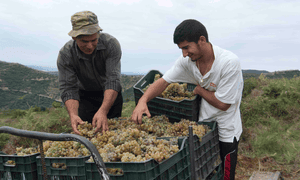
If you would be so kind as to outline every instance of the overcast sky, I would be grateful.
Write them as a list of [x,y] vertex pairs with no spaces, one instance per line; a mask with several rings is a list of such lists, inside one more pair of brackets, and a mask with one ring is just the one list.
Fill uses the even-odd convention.
[[6,0],[0,1],[0,61],[15,62],[25,65],[32,65],[56,67],[56,61],[59,49],[71,38],[68,33],[72,28],[70,20],[74,13],[85,10],[90,10],[98,16],[99,24],[103,31],[112,35],[118,39],[121,45],[123,55],[121,61],[122,72],[135,72],[146,73],[154,68],[164,73],[173,65],[175,60],[181,55],[181,51],[173,41],[173,32],[177,25],[186,19],[195,19],[201,22],[206,26],[211,43],[235,53],[240,58],[242,69],[251,69],[272,71],[300,69],[300,0],[295,0]]

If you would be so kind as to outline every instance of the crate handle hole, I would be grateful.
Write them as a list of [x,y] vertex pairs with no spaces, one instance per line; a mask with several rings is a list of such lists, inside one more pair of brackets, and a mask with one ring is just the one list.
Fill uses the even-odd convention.
[[60,170],[66,170],[67,168],[66,164],[64,163],[52,163],[51,165],[51,169]]
[[8,160],[5,164],[4,162],[4,166],[13,167],[17,166],[16,165],[16,162],[12,160]]
[[123,169],[119,168],[106,168],[107,172],[112,175],[124,175],[124,173]]
[[143,85],[148,81],[143,80],[145,81],[141,84],[141,87],[145,86]]

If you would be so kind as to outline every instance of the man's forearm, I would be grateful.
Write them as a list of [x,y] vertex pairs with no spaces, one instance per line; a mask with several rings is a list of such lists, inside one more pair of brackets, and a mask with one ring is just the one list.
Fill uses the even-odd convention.
[[230,106],[230,104],[227,104],[222,102],[216,98],[214,92],[209,91],[199,86],[200,87],[197,87],[196,91],[193,92],[196,94],[198,94],[203,98],[210,104],[216,108],[222,110],[222,111],[226,111]]
[[103,112],[107,115],[110,109],[114,103],[116,99],[117,95],[118,97],[118,92],[112,89],[108,89],[106,90],[105,90],[104,94],[104,98],[101,106],[99,110]]
[[140,99],[139,102],[143,102],[147,103],[148,102],[152,99],[158,96],[166,89],[169,84],[170,83],[166,82],[163,78],[161,78],[159,79],[149,86],[149,87],[144,94]]
[[79,102],[78,100],[70,99],[66,101],[65,104],[66,107],[70,117],[75,115],[77,116],[78,114]]

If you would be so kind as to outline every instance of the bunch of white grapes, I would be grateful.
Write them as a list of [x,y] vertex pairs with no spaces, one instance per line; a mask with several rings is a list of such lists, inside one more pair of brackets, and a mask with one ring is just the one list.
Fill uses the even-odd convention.
[[[197,135],[200,139],[211,130],[207,125],[200,125],[195,122],[184,119],[177,123],[172,124],[166,116],[162,115],[160,116],[156,116],[149,118],[145,115],[142,120],[144,122],[140,125],[135,124],[130,118],[108,119],[109,131],[102,133],[101,132],[95,133],[95,129],[91,124],[86,122],[82,125],[78,125],[78,130],[80,131],[81,135],[85,137],[95,145],[104,162],[139,162],[148,160],[152,158],[158,162],[160,162],[168,158],[179,151],[178,142],[178,137],[183,136],[188,136],[188,130],[189,126],[193,126],[193,133]],[[90,152],[85,146],[78,142],[74,141],[47,141],[49,140],[43,142],[43,149],[46,157],[78,157],[89,156]],[[16,150],[17,154],[21,156],[29,154],[39,153],[39,148],[28,148],[18,147]],[[112,174],[118,174],[122,173],[122,169],[111,168],[107,170]],[[66,167],[64,163],[53,163],[51,167],[65,169]],[[156,137],[173,137],[160,139]],[[88,160],[91,162],[93,161],[92,157]]]
[[[173,154],[179,151],[178,147],[177,138],[174,138],[175,140],[158,139],[154,136],[138,129],[129,127],[125,129],[120,126],[120,129],[108,132],[104,134],[98,134],[89,140],[94,144],[98,150],[104,162],[138,162],[145,161],[152,158],[159,162],[164,161],[162,160],[169,158]],[[89,159],[92,161],[92,158]]]
[[[172,83],[167,86],[167,87],[162,93],[159,97],[160,97],[173,100],[176,101],[180,101],[186,99],[191,100],[195,98],[195,94],[193,92],[189,91],[187,87],[187,83],[181,83],[183,84],[176,83]],[[160,78],[161,78],[160,74],[156,74],[154,80],[154,82]],[[144,92],[149,88],[151,84],[148,84],[143,90]]]

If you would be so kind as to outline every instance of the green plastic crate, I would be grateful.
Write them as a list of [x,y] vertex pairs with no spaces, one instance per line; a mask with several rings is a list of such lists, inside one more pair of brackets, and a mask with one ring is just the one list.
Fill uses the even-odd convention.
[[[159,97],[156,97],[151,100],[147,103],[148,107],[149,110],[152,116],[161,115],[166,115],[169,119],[170,122],[179,122],[181,119],[194,120],[198,119],[200,106],[201,98],[198,94],[194,99],[190,100],[185,99],[181,101],[176,101]],[[135,103],[137,104],[139,100],[142,96],[144,93],[142,89],[144,89],[147,85],[152,84],[154,80],[155,74],[160,74],[162,77],[162,73],[156,70],[151,70],[133,86],[134,90]],[[187,87],[189,91],[193,91],[196,86],[197,85],[187,83]]]
[[[170,158],[165,160],[160,163],[156,162],[153,158],[143,162],[106,162],[105,164],[107,168],[119,168],[123,170],[123,175],[110,175],[111,180],[172,180],[190,180],[191,176],[190,165],[190,160],[188,146],[187,138],[178,138],[178,144],[180,148],[178,152],[170,157]],[[100,175],[97,170],[95,163],[91,162],[86,162],[86,168],[87,180],[99,179]],[[167,138],[161,138],[164,139],[169,139]]]
[[[26,179],[37,179],[37,168],[36,157],[41,153],[37,153],[30,155],[21,156],[13,155],[8,155],[4,153],[0,153],[0,170],[1,178],[8,178],[13,180]],[[15,165],[6,164],[8,160],[14,161]]]
[[[90,156],[83,156],[81,157],[45,157],[45,161],[48,179],[52,178],[67,180],[71,179],[82,180],[86,180],[85,165],[85,161],[88,160]],[[37,158],[37,168],[38,178],[39,180],[43,180],[43,174],[42,167],[41,158],[39,155]],[[52,165],[54,163],[63,163],[67,166],[66,169],[58,168],[53,168]]]
[[210,175],[218,165],[220,162],[220,157],[219,152],[220,154],[219,143],[219,139],[217,123],[217,122],[213,120],[209,122],[198,122],[199,125],[206,125],[210,127],[211,131],[210,131],[202,137],[201,141],[199,141],[199,137],[197,135],[193,135],[193,136],[188,138],[192,138],[193,145],[189,148],[193,148],[193,152],[189,154],[193,153],[194,159],[194,165],[192,166],[196,169],[192,170],[192,174],[194,170],[196,180],[197,179],[204,179]]

